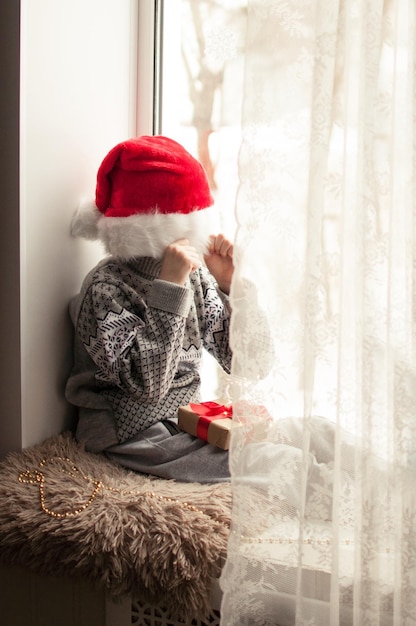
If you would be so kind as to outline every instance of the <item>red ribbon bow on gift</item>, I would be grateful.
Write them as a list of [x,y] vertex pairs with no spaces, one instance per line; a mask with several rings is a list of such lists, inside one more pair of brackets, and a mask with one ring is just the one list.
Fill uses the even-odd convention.
[[232,407],[216,403],[216,402],[209,401],[198,404],[189,403],[191,410],[199,416],[197,427],[196,436],[206,441],[208,440],[208,431],[210,423],[214,420],[226,418],[232,418]]

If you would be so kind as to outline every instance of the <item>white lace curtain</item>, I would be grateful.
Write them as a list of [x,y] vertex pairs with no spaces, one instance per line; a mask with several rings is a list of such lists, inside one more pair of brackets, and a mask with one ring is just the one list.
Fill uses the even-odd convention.
[[[237,199],[236,272],[232,295],[234,309],[232,395],[236,423],[231,450],[233,513],[228,555],[221,582],[223,589],[222,626],[329,626],[416,625],[416,394],[415,313],[416,291],[415,133],[416,95],[416,0],[248,0],[248,13],[242,141],[239,164],[241,182]],[[257,286],[257,302],[246,288],[247,279]],[[270,360],[271,364],[267,377],[257,375]],[[258,325],[258,307],[264,312],[266,323]]]

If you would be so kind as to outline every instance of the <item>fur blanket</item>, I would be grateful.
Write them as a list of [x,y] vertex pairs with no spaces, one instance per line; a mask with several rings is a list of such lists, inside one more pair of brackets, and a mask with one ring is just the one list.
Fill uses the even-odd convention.
[[212,578],[218,577],[225,558],[231,510],[231,490],[229,484],[203,485],[154,479],[130,472],[116,465],[103,456],[87,453],[78,446],[69,432],[17,453],[11,453],[0,464],[0,560],[4,563],[19,565],[42,574],[70,577],[84,577],[106,589],[115,598],[126,594],[162,605],[178,618],[201,616],[208,612],[209,595]]

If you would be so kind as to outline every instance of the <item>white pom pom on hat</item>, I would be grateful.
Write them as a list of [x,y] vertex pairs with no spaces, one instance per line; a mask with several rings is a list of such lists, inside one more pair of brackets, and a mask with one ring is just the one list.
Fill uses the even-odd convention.
[[71,224],[71,234],[75,237],[83,237],[87,239],[94,240],[99,239],[98,228],[98,222],[101,215],[95,203],[94,199],[82,198],[73,216]]

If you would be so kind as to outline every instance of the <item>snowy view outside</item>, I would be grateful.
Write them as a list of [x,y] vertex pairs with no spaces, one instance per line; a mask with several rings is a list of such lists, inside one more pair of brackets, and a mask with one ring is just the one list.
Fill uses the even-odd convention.
[[170,136],[181,143],[202,162],[208,174],[216,203],[220,210],[221,228],[231,237],[235,231],[234,208],[238,182],[237,163],[240,140],[240,129],[243,75],[243,49],[246,22],[247,0],[168,0],[164,5],[162,113],[162,133]]
[[[246,26],[247,0],[167,0],[164,5],[161,133],[177,140],[199,159],[207,171],[216,204],[219,210],[220,230],[233,239],[236,225],[234,214],[238,180],[238,154],[241,138],[240,128],[243,80],[243,48]],[[228,380],[214,360],[206,354],[202,376],[202,400],[209,400],[219,396],[228,398]]]

